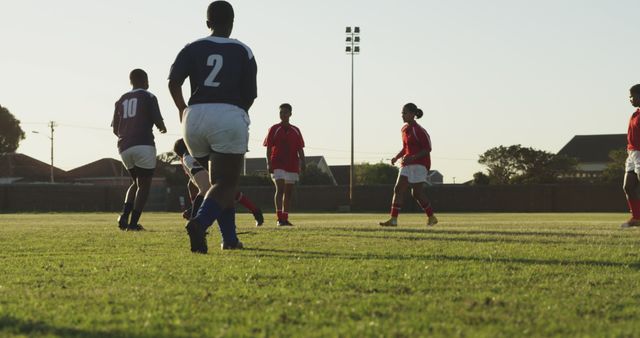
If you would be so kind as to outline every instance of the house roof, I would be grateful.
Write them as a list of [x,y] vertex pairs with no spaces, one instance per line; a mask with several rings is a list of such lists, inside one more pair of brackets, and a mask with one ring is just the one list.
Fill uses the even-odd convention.
[[70,178],[78,179],[82,178],[111,177],[129,177],[129,175],[121,161],[111,158],[104,158],[73,169],[67,172]]
[[[51,170],[50,164],[38,160],[23,154],[17,153],[0,153],[0,177],[11,178],[20,178],[25,181],[40,181],[47,182],[50,180]],[[63,180],[67,178],[67,173],[64,171],[54,166],[54,178]]]
[[576,135],[557,153],[567,156],[577,158],[579,162],[586,163],[595,163],[602,162],[606,163],[611,161],[609,155],[610,151],[618,149],[625,149],[627,144],[627,134],[606,134],[604,135]]
[[[246,170],[247,174],[265,173],[267,169],[267,163],[266,158],[246,158]],[[305,160],[307,164],[312,164],[317,165],[325,158],[322,156],[305,156]]]

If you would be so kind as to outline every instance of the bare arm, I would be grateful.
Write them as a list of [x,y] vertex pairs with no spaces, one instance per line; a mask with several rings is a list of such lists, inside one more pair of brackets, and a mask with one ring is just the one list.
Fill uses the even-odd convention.
[[402,157],[404,153],[404,149],[401,149],[391,160],[391,164],[394,165],[398,159],[402,158]]
[[171,96],[179,112],[179,119],[182,123],[183,114],[184,110],[188,107],[184,99],[182,91],[182,85],[174,80],[170,80],[168,85]]
[[306,160],[303,148],[301,148],[298,150],[298,154],[300,161],[301,169],[303,172],[306,168]]
[[267,146],[266,156],[267,164],[267,169],[270,174],[272,172],[271,155],[271,147]]

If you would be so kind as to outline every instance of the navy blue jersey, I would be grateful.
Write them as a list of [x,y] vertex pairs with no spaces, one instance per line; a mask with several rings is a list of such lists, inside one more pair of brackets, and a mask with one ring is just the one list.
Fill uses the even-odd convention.
[[235,105],[246,110],[257,96],[257,89],[256,80],[257,66],[251,49],[239,41],[234,39],[210,36],[189,44],[182,49],[171,67],[169,79],[177,82],[182,85],[185,79],[189,77],[191,89],[191,94],[188,105],[203,103],[226,103]]
[[150,145],[155,146],[153,132],[153,125],[160,127],[163,121],[160,111],[157,99],[153,94],[143,89],[135,89],[124,94],[115,104],[115,109],[112,123],[113,131],[118,137],[118,148],[120,152],[137,145]]

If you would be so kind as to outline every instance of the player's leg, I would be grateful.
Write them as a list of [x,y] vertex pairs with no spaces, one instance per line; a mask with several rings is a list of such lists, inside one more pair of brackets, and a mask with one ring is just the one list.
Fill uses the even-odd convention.
[[394,191],[391,208],[390,215],[390,219],[384,222],[378,223],[382,226],[397,226],[397,219],[400,211],[403,204],[404,196],[409,186],[408,180],[407,176],[400,174],[394,187]]
[[228,249],[241,248],[242,244],[237,237],[235,217],[235,196],[243,162],[243,154],[227,154],[215,153],[211,155],[210,167],[212,187],[209,191],[207,198],[211,197],[218,202],[222,210],[217,220],[222,237],[222,249]]
[[629,151],[625,166],[625,173],[623,185],[627,201],[627,203],[632,215],[629,220],[620,226],[624,228],[634,226],[640,226],[640,181],[639,177],[640,169],[640,156],[638,151]]
[[264,223],[264,218],[261,210],[255,206],[253,202],[241,192],[237,192],[234,198],[235,202],[243,206],[252,213],[256,222],[256,226],[260,226]]
[[424,182],[419,182],[417,183],[411,183],[411,192],[412,196],[423,210],[427,217],[427,225],[432,226],[438,223],[438,221],[434,213],[430,202],[427,198],[424,192]]
[[283,203],[285,187],[285,182],[284,178],[279,178],[273,180],[275,187],[274,202],[276,210],[277,216],[277,224],[279,225],[284,222],[282,213],[283,211]]
[[291,226],[294,225],[289,222],[289,213],[291,209],[291,204],[293,192],[294,185],[294,181],[285,181],[284,187],[282,211],[282,216],[284,223],[283,225]]
[[204,201],[205,195],[211,187],[210,180],[208,173],[204,169],[197,172],[193,175],[193,182],[197,189],[195,196],[192,201],[192,209],[191,218],[195,217],[203,201]]
[[148,199],[149,194],[153,175],[153,169],[136,168],[137,175],[136,182],[137,188],[135,197],[133,210],[131,214],[131,218],[128,226],[128,230],[133,231],[139,231],[145,229],[138,223],[145,206]]
[[134,202],[136,194],[137,188],[135,169],[135,167],[128,170],[131,177],[131,184],[128,189],[126,193],[121,215],[118,218],[118,225],[121,230],[126,230],[128,226],[129,222],[129,217],[134,207]]

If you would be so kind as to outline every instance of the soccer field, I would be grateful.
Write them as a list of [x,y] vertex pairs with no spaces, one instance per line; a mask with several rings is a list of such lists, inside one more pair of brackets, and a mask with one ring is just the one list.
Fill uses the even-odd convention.
[[490,337],[503,336],[639,336],[640,332],[640,229],[621,230],[618,225],[628,217],[623,214],[438,214],[440,225],[426,229],[423,214],[401,215],[398,228],[380,228],[376,222],[387,218],[382,214],[293,214],[294,228],[276,228],[268,214],[268,224],[256,229],[249,214],[238,215],[240,236],[247,249],[239,251],[220,251],[217,228],[209,236],[209,255],[192,255],[179,213],[145,213],[141,222],[149,231],[137,233],[117,231],[114,213],[66,214],[0,214],[0,337],[83,337],[352,336],[388,336],[405,337],[428,336]]

